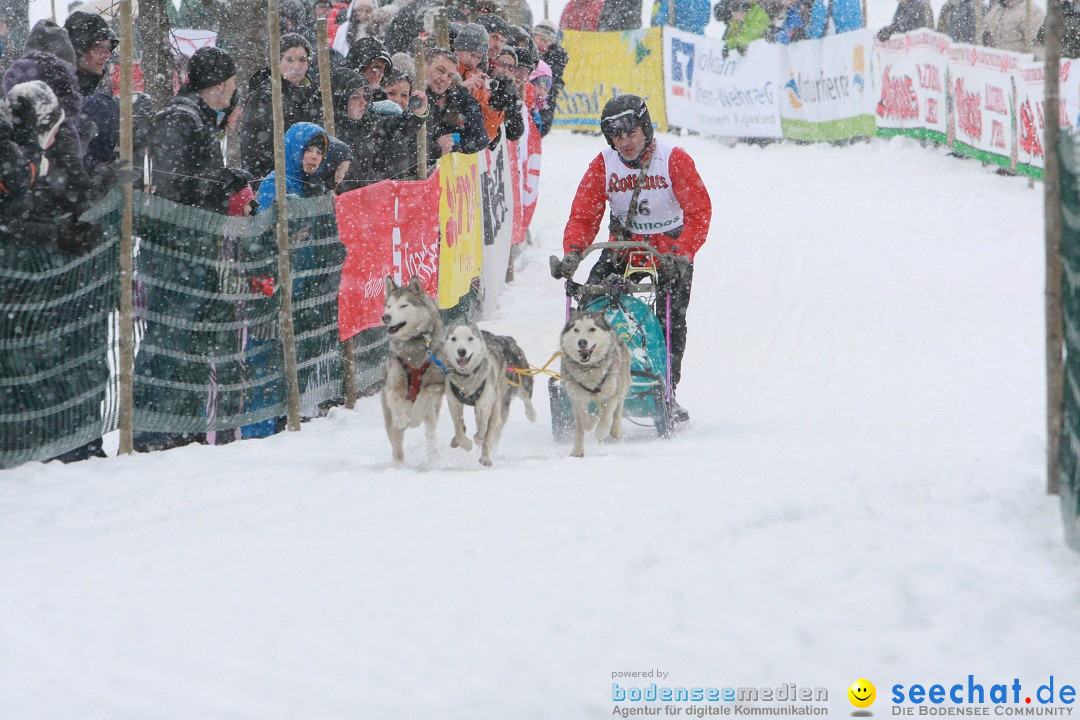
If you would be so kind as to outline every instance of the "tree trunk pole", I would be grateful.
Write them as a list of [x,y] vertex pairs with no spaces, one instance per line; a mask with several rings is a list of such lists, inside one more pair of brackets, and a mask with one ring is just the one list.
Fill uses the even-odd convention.
[[1060,131],[1060,67],[1062,36],[1063,12],[1061,0],[1048,0],[1045,28],[1045,94],[1044,115],[1046,124],[1044,134],[1045,159],[1044,182],[1045,267],[1046,362],[1047,390],[1047,493],[1054,495],[1059,494],[1058,455],[1064,411],[1064,389],[1063,344],[1064,324],[1061,286],[1063,267],[1061,248],[1062,232],[1061,187],[1058,146]]
[[447,16],[444,11],[439,11],[435,16],[435,31],[436,45],[441,48],[446,50],[450,50],[449,24]]
[[[119,255],[120,271],[120,305],[118,323],[119,356],[118,361],[118,406],[119,454],[131,454],[133,450],[134,416],[133,399],[134,332],[133,323],[133,189],[130,181],[122,184],[123,202]],[[120,90],[119,94],[120,116],[120,160],[131,164],[133,156],[133,33],[132,0],[122,0],[120,7]]]
[[144,88],[145,92],[151,96],[155,107],[161,107],[169,101],[174,93],[173,81],[174,65],[170,40],[170,23],[168,15],[167,6],[171,0],[141,0],[139,4],[139,16],[136,22],[139,30],[142,53],[142,64]]
[[975,32],[974,45],[979,46],[983,45],[983,13],[982,0],[974,0],[975,26]]
[[[424,119],[417,132],[417,179],[426,181],[428,173],[427,119]],[[416,59],[416,81],[415,88],[426,93],[426,62],[423,41],[418,38],[413,43],[413,54]]]
[[[320,87],[324,128],[330,137],[336,136],[335,120],[333,109],[329,56],[327,22],[326,18],[321,18],[316,21],[317,56],[320,80]],[[358,394],[356,379],[355,354],[355,341],[351,338],[343,342],[344,401],[346,409],[354,409]]]
[[272,89],[275,186],[277,213],[276,231],[278,246],[278,277],[281,296],[280,323],[285,375],[288,390],[287,409],[287,430],[300,431],[298,374],[292,306],[292,288],[288,228],[286,174],[284,143],[285,129],[281,90],[279,0],[269,0],[267,21],[270,43],[269,51]]

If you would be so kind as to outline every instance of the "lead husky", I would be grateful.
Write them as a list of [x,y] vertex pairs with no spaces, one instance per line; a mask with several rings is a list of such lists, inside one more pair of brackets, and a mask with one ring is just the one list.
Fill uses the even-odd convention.
[[[465,405],[474,406],[477,429],[474,438],[482,447],[480,463],[489,466],[508,416],[510,401],[515,394],[522,399],[529,420],[535,422],[536,414],[531,401],[533,382],[532,376],[508,372],[508,367],[528,369],[528,361],[513,338],[482,331],[473,323],[452,326],[447,332],[444,349],[447,360],[446,387],[448,404],[455,431],[451,446],[471,451],[473,443],[466,435],[463,413]],[[518,384],[515,389],[508,380]]]
[[[561,333],[560,346],[562,351],[561,380],[572,405],[575,419],[575,441],[571,456],[584,458],[584,433],[595,428],[597,440],[602,441],[609,435],[616,438],[620,437],[624,403],[631,384],[630,357],[628,349],[602,314],[593,312],[575,312]],[[590,403],[595,403],[599,416],[595,416],[589,412]]]
[[443,329],[436,305],[426,293],[420,280],[414,276],[405,287],[398,286],[388,275],[384,282],[386,300],[382,322],[387,329],[389,346],[385,384],[381,394],[385,427],[392,446],[394,462],[404,461],[403,446],[404,431],[424,423],[429,461],[436,456],[435,433],[444,392],[444,372],[437,357],[443,334]]

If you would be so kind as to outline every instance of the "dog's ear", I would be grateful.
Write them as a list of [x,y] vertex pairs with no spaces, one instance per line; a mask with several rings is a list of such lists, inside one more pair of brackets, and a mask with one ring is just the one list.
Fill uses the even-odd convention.
[[391,275],[387,275],[384,280],[384,288],[385,294],[388,298],[394,290],[398,289],[398,286]]
[[477,338],[482,338],[482,333],[478,326],[475,322],[471,322],[467,325],[473,333]]
[[414,275],[410,280],[408,284],[408,290],[417,294],[427,294],[419,277]]

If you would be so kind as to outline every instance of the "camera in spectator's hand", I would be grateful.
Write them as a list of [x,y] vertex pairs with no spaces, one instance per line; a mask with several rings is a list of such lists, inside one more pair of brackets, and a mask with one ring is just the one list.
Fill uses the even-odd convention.
[[510,78],[502,76],[496,76],[489,79],[490,87],[490,99],[489,104],[491,108],[497,111],[506,112],[513,110],[517,104],[518,97],[516,88]]
[[410,97],[408,104],[408,110],[414,113],[422,109],[423,104],[422,100],[418,97],[414,95]]

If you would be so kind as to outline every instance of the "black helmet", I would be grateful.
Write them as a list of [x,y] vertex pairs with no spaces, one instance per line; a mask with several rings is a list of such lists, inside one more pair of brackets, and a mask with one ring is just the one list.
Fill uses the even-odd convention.
[[646,140],[646,146],[652,142],[654,133],[650,115],[644,100],[640,96],[629,94],[616,96],[607,102],[601,114],[601,129],[609,145],[614,149],[612,139],[614,135],[631,131],[635,127],[641,126]]

